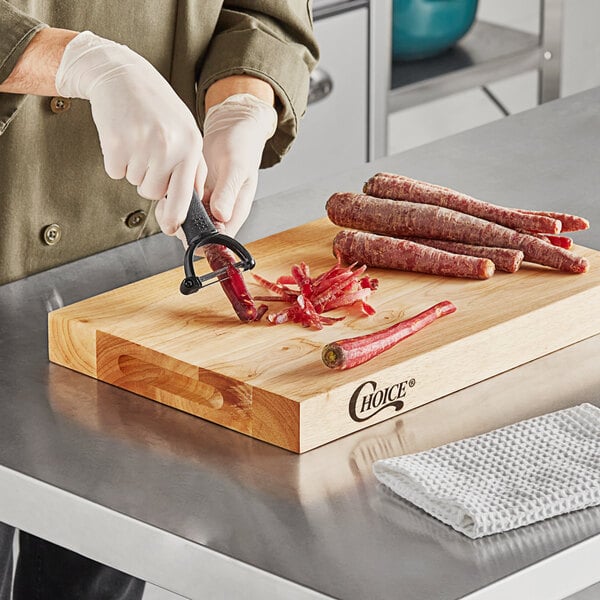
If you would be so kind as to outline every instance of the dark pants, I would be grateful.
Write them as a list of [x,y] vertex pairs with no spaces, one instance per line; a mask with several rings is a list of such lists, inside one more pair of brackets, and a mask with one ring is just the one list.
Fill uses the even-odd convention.
[[[111,568],[24,532],[19,533],[19,553],[14,581],[14,600],[141,600],[144,589],[144,582]],[[14,529],[0,522],[0,600],[9,600],[13,567],[12,548]]]

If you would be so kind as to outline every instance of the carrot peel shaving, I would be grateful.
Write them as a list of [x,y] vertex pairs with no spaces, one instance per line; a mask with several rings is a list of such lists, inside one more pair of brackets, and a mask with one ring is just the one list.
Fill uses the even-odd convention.
[[252,274],[258,284],[273,293],[273,296],[255,296],[260,301],[286,302],[291,305],[274,313],[266,314],[267,321],[272,324],[279,324],[290,321],[298,323],[303,326],[319,330],[325,325],[330,325],[345,318],[326,316],[321,313],[340,308],[359,309],[360,313],[366,316],[375,314],[375,309],[365,301],[378,286],[378,280],[365,274],[366,266],[353,264],[348,266],[342,266],[341,259],[338,253],[336,264],[328,270],[313,278],[310,274],[309,266],[303,262],[292,265],[289,275],[281,275],[273,282],[255,273]]

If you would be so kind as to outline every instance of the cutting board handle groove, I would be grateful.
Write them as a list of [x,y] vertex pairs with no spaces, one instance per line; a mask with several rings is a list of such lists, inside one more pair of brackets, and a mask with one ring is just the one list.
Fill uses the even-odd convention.
[[220,391],[208,384],[175,372],[127,354],[119,355],[118,362],[119,370],[130,384],[134,384],[144,396],[143,388],[153,388],[157,391],[214,409],[223,408],[224,400]]

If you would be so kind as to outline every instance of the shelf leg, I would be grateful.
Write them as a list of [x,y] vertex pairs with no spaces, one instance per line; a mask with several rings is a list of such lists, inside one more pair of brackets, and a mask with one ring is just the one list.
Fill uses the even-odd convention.
[[541,0],[540,14],[541,18],[540,28],[541,32],[541,43],[542,51],[540,60],[539,75],[538,98],[540,104],[560,97],[563,28],[564,0]]

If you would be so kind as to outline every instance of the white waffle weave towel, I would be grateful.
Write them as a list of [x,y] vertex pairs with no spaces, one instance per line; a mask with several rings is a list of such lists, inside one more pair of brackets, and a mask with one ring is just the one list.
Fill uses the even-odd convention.
[[557,515],[600,504],[600,409],[587,403],[524,421],[474,437],[454,442],[423,452],[376,461],[372,468],[377,479],[396,493],[467,536],[475,538],[516,528]]

